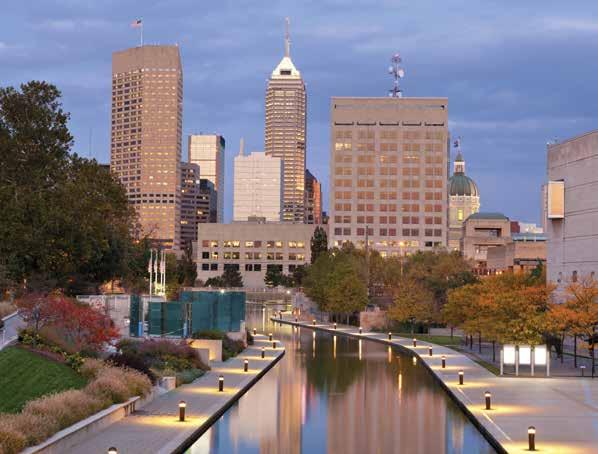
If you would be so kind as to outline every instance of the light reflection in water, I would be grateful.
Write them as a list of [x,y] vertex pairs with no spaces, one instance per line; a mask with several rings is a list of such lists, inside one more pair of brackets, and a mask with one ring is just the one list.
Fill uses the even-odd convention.
[[[288,348],[283,359],[217,421],[187,452],[216,454],[325,453],[359,454],[373,452],[395,452],[419,454],[436,453],[494,453],[492,449],[472,425],[433,380],[426,369],[399,361],[408,357],[393,349],[391,355],[397,356],[398,361],[388,361],[384,345],[372,342],[360,342],[341,336],[317,333],[317,345],[311,330],[294,330],[288,325],[278,327],[277,336]],[[264,332],[272,331],[271,321],[267,321]],[[248,313],[248,327],[254,321]],[[308,352],[311,339],[313,353]],[[261,316],[259,309],[255,316]]]

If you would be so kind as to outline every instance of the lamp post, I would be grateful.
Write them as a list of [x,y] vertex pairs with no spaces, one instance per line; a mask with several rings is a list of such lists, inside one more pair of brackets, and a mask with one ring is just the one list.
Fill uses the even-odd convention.
[[447,356],[443,355],[441,357],[441,366],[443,369],[446,368],[446,357]]
[[465,371],[461,370],[458,372],[459,380],[459,385],[463,385],[464,383],[464,372]]
[[246,358],[244,361],[244,372],[248,372],[248,361]]
[[261,356],[261,358],[265,358],[265,347],[262,347]]
[[337,324],[335,321],[334,326],[334,330],[338,329],[337,328]]
[[219,383],[218,388],[219,392],[223,392],[224,390],[224,378],[221,374],[219,377]]
[[585,371],[586,367],[585,365],[581,365],[580,368],[581,372],[581,376],[584,377],[585,375]]
[[255,327],[253,330],[253,335],[255,336],[257,334],[257,330]]
[[428,352],[429,356],[433,356],[433,351],[432,346],[429,346],[428,348]]
[[413,356],[413,358],[412,360],[414,367],[417,363],[417,357]]
[[485,404],[486,410],[491,410],[491,393],[488,391],[486,391],[484,395],[485,395]]
[[534,426],[530,426],[528,429],[528,445],[529,451],[535,451],[535,438],[536,430]]
[[416,347],[417,345],[417,339],[415,338],[412,339],[413,347]]
[[272,341],[273,339],[273,334],[271,333],[269,333],[269,341]]
[[313,319],[312,321],[312,325],[315,326],[316,324],[316,319]]
[[359,333],[361,336],[362,332],[362,328],[360,325],[359,329]]
[[184,422],[185,420],[186,402],[182,400],[181,400],[178,405],[179,407],[179,420],[180,422]]
[[274,350],[276,349],[276,341],[273,341],[272,344],[273,351]]
[[388,334],[388,340],[390,341],[392,339],[392,335],[390,331]]

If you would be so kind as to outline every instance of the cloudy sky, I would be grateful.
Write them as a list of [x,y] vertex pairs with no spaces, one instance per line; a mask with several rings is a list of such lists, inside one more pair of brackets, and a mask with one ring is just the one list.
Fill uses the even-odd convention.
[[308,95],[308,167],[323,181],[326,206],[328,198],[329,108],[330,96],[385,96],[392,83],[386,71],[391,54],[401,52],[407,74],[402,85],[406,96],[448,96],[451,135],[461,136],[469,173],[480,186],[482,211],[502,211],[513,219],[538,222],[540,210],[539,188],[545,177],[545,143],[598,128],[598,3],[594,0],[559,1],[486,1],[312,0],[298,1],[260,0],[26,0],[3,0],[0,18],[0,85],[16,85],[35,78],[54,82],[63,92],[65,109],[71,112],[71,128],[75,137],[75,152],[109,162],[111,52],[139,44],[138,31],[130,28],[130,21],[143,16],[146,44],[180,44],[184,70],[184,132],[218,132],[227,139],[227,220],[232,214],[232,161],[244,136],[247,150],[263,150],[264,95],[267,77],[283,55],[284,16],[291,16],[292,58],[306,80]]

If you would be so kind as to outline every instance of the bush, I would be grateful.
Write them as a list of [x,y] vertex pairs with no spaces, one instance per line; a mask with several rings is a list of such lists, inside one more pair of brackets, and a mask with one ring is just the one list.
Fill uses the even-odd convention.
[[54,420],[59,431],[101,410],[105,405],[105,399],[98,398],[79,390],[71,390],[47,396],[31,401],[25,405],[21,415],[26,416],[30,414],[49,418]]
[[218,330],[214,329],[212,330],[208,330],[198,331],[192,334],[192,338],[197,339],[206,339],[223,340],[226,336],[225,332]]
[[13,424],[14,415],[0,415],[0,452],[4,454],[16,454],[22,451],[27,445],[27,439],[25,435],[14,427]]
[[230,358],[236,356],[244,350],[245,346],[242,340],[233,340],[226,335],[222,342],[223,352],[223,362]]
[[80,369],[80,374],[89,381],[97,377],[101,371],[107,367],[106,363],[100,360],[94,359],[86,359]]
[[30,413],[20,413],[16,415],[11,415],[11,420],[10,422],[14,430],[19,431],[26,439],[26,444],[30,446],[31,445],[39,444],[60,430],[58,423],[51,415],[41,415]]
[[140,356],[133,353],[133,352],[128,351],[124,353],[116,353],[110,356],[107,361],[115,366],[129,368],[140,372],[146,375],[150,380],[152,384],[156,384],[156,375],[152,372],[148,363]]
[[247,330],[246,328],[246,333],[247,345],[254,345],[254,337],[248,328]]
[[129,389],[123,381],[112,374],[106,374],[102,373],[99,377],[84,388],[85,392],[92,395],[98,396],[111,402],[112,403],[122,403],[129,399]]
[[[163,339],[159,340],[132,341],[120,342],[116,345],[123,354],[128,354],[139,357],[149,368],[160,369],[178,367],[180,371],[182,368],[195,368],[209,371],[209,367],[203,363],[197,354],[197,352],[184,341],[176,342]],[[187,360],[187,363],[182,362],[177,360]]]
[[10,303],[6,302],[0,302],[0,319],[5,317],[11,314],[16,311],[16,306]]
[[205,371],[198,369],[189,369],[184,371],[183,371],[176,374],[176,385],[179,386],[183,384],[187,384],[192,382],[203,375]]

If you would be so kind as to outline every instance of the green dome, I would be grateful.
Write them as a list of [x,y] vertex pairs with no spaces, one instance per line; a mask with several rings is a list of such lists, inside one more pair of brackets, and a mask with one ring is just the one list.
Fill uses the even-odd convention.
[[465,175],[466,174],[460,172],[456,172],[453,176],[449,178],[448,187],[449,196],[479,196],[479,191],[477,186],[473,180]]

